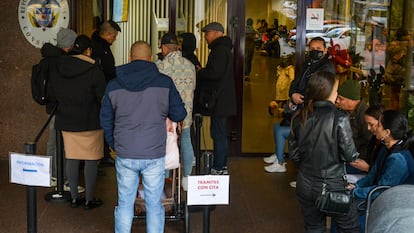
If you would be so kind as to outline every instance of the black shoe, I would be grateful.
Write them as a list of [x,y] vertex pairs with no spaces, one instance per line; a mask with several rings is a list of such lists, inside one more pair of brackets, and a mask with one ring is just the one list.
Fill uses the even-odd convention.
[[83,198],[75,198],[77,199],[72,199],[71,202],[71,207],[73,208],[77,208],[85,202],[85,199]]
[[103,204],[102,200],[96,198],[92,199],[94,200],[86,201],[84,207],[85,210],[89,210],[99,207]]

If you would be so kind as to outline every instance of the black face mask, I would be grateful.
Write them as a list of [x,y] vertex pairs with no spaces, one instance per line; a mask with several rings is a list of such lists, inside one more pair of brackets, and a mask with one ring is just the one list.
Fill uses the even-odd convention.
[[315,50],[311,50],[309,54],[311,60],[316,61],[320,60],[323,56],[324,56],[323,51]]

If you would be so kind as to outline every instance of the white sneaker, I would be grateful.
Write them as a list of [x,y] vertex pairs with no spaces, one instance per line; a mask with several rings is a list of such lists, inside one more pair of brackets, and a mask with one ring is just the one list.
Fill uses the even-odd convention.
[[[66,191],[70,192],[70,187],[68,182],[67,181],[65,182],[63,187],[64,191]],[[85,188],[81,186],[78,186],[78,193],[82,193],[85,192]],[[57,190],[57,187],[54,189]]]
[[275,173],[273,172],[278,172],[282,173],[286,172],[286,165],[285,163],[281,164],[280,164],[277,162],[276,162],[272,164],[264,167],[264,169],[266,172]]
[[264,157],[263,159],[265,163],[278,163],[278,161],[276,153],[273,154],[267,157]]
[[296,188],[296,181],[293,181],[288,184],[293,188]]
[[187,191],[188,189],[188,177],[182,177],[181,184],[182,187],[184,191]]
[[[70,191],[70,187],[68,182],[67,181],[64,185],[64,191]],[[81,186],[78,186],[78,193],[82,193],[85,192],[85,188]]]
[[57,178],[53,177],[51,177],[51,187],[56,187],[57,185]]

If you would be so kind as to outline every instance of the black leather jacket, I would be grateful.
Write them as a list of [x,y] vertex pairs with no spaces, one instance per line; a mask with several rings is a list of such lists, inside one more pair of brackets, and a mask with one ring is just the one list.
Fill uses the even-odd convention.
[[300,172],[310,178],[337,178],[344,175],[344,162],[354,161],[359,156],[352,138],[352,130],[350,124],[349,118],[347,113],[341,110],[337,109],[333,103],[328,101],[316,101],[314,104],[314,112],[308,114],[305,125],[302,124],[300,114],[292,120],[292,127],[289,139],[289,155],[290,159],[298,163]]

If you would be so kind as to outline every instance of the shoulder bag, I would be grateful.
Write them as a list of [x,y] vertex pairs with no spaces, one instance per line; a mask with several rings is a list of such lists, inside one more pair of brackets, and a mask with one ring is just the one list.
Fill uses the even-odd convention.
[[[197,99],[197,103],[200,113],[203,115],[209,116],[213,113],[217,103],[219,95],[220,95],[224,88],[224,82],[226,78],[223,76],[218,83],[218,88],[213,90],[204,89],[200,88]],[[227,56],[226,59],[226,68],[229,62],[229,60]]]
[[[352,201],[352,196],[350,190],[345,188],[336,190],[328,190],[327,187],[327,180],[326,182],[327,171],[325,170],[324,180],[322,184],[322,191],[318,196],[315,202],[315,207],[322,212],[329,214],[337,214],[346,215],[349,211]],[[332,130],[332,139],[338,138],[334,136],[335,131],[334,128],[335,128],[336,116],[334,115],[333,125]],[[329,153],[332,154],[332,149],[330,146]],[[344,174],[346,174],[345,165],[344,163]],[[331,143],[329,144],[333,145],[336,143]],[[344,178],[345,180],[345,175]]]

